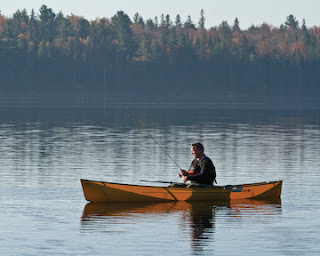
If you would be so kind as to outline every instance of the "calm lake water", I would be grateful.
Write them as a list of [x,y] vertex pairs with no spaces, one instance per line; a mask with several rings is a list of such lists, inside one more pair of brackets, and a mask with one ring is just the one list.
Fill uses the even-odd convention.
[[126,183],[161,186],[160,181],[179,181],[177,167],[136,123],[131,120],[124,109],[115,109],[103,111],[39,111],[0,111],[0,230],[0,255],[320,255],[320,112],[217,111],[211,108],[171,108],[153,109],[145,105],[138,108],[128,108],[133,115],[182,168],[188,168],[192,158],[189,147],[191,143],[199,141],[204,144],[206,153],[214,162],[217,169],[217,180],[219,185],[236,184],[283,179],[282,201],[274,202],[258,202],[253,200],[225,202],[220,204],[208,203],[114,204],[109,205],[89,204],[84,198],[80,182],[80,178]]

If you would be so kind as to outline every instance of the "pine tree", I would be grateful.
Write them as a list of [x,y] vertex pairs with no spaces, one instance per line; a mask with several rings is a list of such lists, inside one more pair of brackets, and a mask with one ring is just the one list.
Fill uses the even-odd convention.
[[118,11],[117,14],[112,17],[111,21],[115,31],[116,35],[116,39],[118,40],[119,44],[117,48],[118,52],[127,55],[131,55],[133,54],[134,46],[132,31],[130,26],[132,23],[130,19],[127,14],[126,14],[122,11]]
[[176,16],[175,24],[177,28],[181,28],[182,26],[181,18],[179,14]]
[[303,18],[302,30],[301,39],[306,46],[310,46],[311,40],[311,36],[306,26],[305,18],[304,20]]
[[205,28],[205,23],[204,10],[202,9],[200,13],[200,17],[198,25],[199,25],[199,29],[204,30]]
[[287,18],[285,22],[286,27],[296,29],[298,29],[299,23],[293,15],[289,15],[288,17],[287,15]]
[[184,27],[187,28],[196,29],[196,28],[192,21],[191,16],[188,16],[188,17],[185,23],[184,22]]
[[232,28],[234,32],[239,32],[240,31],[239,22],[238,18],[237,17],[234,21],[234,23],[233,28]]

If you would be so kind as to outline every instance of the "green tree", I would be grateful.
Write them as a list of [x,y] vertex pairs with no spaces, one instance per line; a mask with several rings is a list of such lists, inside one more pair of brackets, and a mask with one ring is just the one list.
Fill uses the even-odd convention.
[[3,30],[1,34],[2,40],[7,46],[9,48],[15,48],[17,45],[17,37],[18,35],[16,31],[15,32],[15,27],[13,21],[11,20],[7,20],[3,27]]
[[133,23],[136,25],[138,25],[142,27],[145,27],[145,23],[142,17],[139,13],[135,13],[133,19]]
[[239,32],[240,31],[239,22],[238,18],[237,17],[234,21],[234,24],[232,29],[234,30],[232,31]]
[[146,22],[146,27],[149,29],[155,29],[156,27],[156,25],[152,19],[148,19]]
[[232,32],[230,27],[227,21],[223,21],[219,26],[218,29],[218,31],[222,38],[225,43],[227,43],[231,40],[232,36]]
[[200,13],[200,17],[198,25],[199,25],[199,29],[204,30],[205,28],[205,23],[204,10],[202,9]]
[[43,40],[51,42],[55,37],[57,32],[56,29],[56,21],[55,19],[56,15],[50,7],[49,9],[46,5],[42,5],[40,9],[39,19],[39,31]]
[[281,23],[279,30],[281,32],[285,32],[286,30],[286,26],[282,24]]
[[159,42],[157,40],[153,39],[151,42],[151,57],[154,61],[158,59],[158,57],[159,59],[162,53],[162,49]]
[[311,40],[311,36],[306,26],[305,18],[304,20],[303,18],[302,30],[301,39],[306,46],[310,46]]
[[72,36],[72,29],[70,25],[69,19],[65,18],[62,12],[59,12],[56,18],[57,26],[57,33],[59,37],[65,39],[65,41],[68,37]]
[[299,23],[293,15],[288,15],[290,16],[287,16],[285,23],[286,27],[289,28],[298,29]]
[[48,55],[48,50],[46,46],[46,42],[45,41],[41,41],[39,44],[37,54],[38,58],[43,59],[45,59]]
[[32,9],[29,21],[29,26],[28,24],[29,30],[29,36],[30,40],[34,41],[35,42],[39,38],[38,33],[39,35],[38,28],[38,20],[35,14],[34,9]]
[[126,14],[122,11],[118,11],[117,14],[112,17],[111,22],[113,26],[115,33],[115,38],[117,39],[118,43],[117,51],[120,53],[127,55],[133,55],[134,48],[135,48],[134,44],[132,31],[130,27],[132,23],[130,19],[127,14]]
[[164,19],[163,21],[162,19],[162,26],[166,28],[171,28],[172,26],[172,22],[170,18],[170,16],[171,15],[167,14]]
[[89,34],[89,30],[90,24],[87,20],[82,17],[80,19],[79,37],[84,38],[86,38]]
[[191,16],[188,16],[186,22],[185,20],[184,27],[187,28],[196,29],[196,28],[191,18]]
[[28,27],[27,27],[29,23],[29,17],[27,13],[26,9],[21,10],[23,11],[18,10],[18,11],[14,13],[12,20],[12,24],[14,27],[15,33],[18,34],[22,33],[26,33],[28,29]]
[[165,18],[164,14],[161,14],[160,19],[160,27],[165,27]]
[[175,24],[177,28],[181,28],[182,26],[181,18],[179,14],[176,16]]
[[156,17],[155,15],[154,22],[156,28],[159,27],[159,23],[157,15]]
[[168,43],[169,47],[173,48],[177,45],[177,41],[176,30],[174,27],[169,30],[168,39]]

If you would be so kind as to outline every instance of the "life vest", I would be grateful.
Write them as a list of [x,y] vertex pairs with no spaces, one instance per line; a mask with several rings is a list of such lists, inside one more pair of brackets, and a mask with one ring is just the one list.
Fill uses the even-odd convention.
[[194,175],[194,170],[193,169],[188,171],[188,175]]
[[200,173],[200,167],[199,165],[202,160],[206,158],[205,154],[200,160],[192,162],[192,164],[188,172],[188,175],[195,175]]

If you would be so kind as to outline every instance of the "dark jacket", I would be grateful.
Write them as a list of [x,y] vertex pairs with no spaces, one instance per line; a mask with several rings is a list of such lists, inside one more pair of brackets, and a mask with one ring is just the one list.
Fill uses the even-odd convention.
[[216,174],[215,167],[210,158],[209,158],[205,156],[202,159],[198,160],[194,159],[191,164],[189,171],[189,173],[193,171],[193,174],[188,174],[187,176],[188,180],[190,180],[192,184],[201,184],[212,185],[216,178]]

